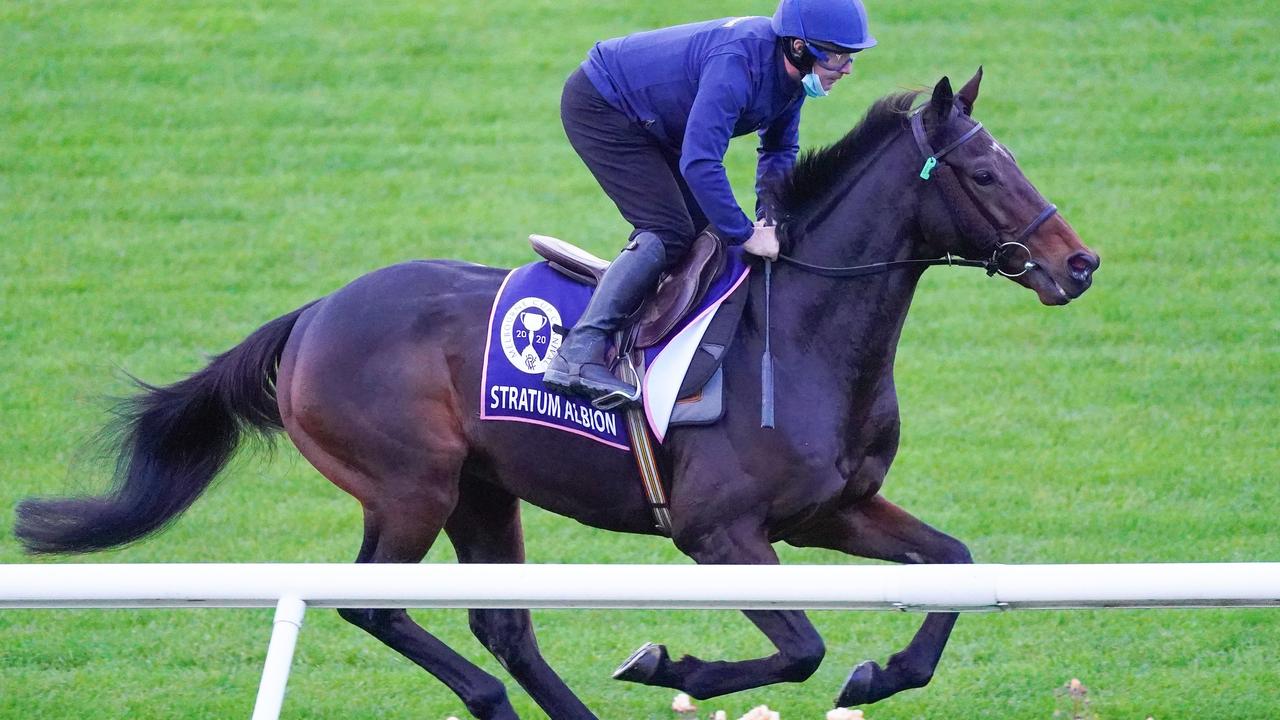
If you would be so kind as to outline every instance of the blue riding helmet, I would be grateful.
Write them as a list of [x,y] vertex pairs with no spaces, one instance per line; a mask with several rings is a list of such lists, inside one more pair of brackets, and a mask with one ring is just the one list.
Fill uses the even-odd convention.
[[876,39],[869,34],[867,15],[861,0],[781,0],[772,18],[772,27],[777,36],[800,38],[808,43],[818,42],[851,51],[867,49],[876,45]]

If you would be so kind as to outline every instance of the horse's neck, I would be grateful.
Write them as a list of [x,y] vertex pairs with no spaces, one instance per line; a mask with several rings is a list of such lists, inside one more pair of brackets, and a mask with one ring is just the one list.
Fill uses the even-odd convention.
[[[847,279],[821,277],[782,265],[775,284],[772,325],[786,337],[778,343],[780,354],[793,354],[813,372],[823,374],[855,406],[871,400],[867,396],[886,372],[891,372],[895,349],[922,269],[896,268],[879,274]],[[790,254],[805,262],[836,266],[854,266],[919,257],[923,250],[916,218],[916,190],[893,179],[905,177],[899,165],[906,162],[900,142],[891,144],[866,171],[844,188],[798,241]]]

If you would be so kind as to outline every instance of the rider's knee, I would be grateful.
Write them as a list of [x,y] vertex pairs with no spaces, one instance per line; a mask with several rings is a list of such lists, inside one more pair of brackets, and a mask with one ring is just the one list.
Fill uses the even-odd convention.
[[640,235],[645,234],[655,237],[660,241],[665,255],[665,262],[668,267],[679,261],[686,253],[692,245],[695,234],[692,223],[686,227],[669,228],[639,229],[632,233],[631,241],[635,241]]

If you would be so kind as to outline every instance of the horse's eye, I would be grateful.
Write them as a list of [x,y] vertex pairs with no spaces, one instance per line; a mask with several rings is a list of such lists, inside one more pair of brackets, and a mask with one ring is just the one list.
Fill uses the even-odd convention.
[[992,184],[995,180],[994,176],[990,171],[982,170],[977,172],[973,175],[973,179],[980,185],[986,186]]

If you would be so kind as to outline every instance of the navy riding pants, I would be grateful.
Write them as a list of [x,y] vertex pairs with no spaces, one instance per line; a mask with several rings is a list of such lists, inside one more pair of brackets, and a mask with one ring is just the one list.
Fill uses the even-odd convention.
[[561,101],[561,119],[570,143],[625,219],[635,227],[632,237],[645,230],[661,238],[669,266],[683,257],[696,234],[709,224],[679,172],[679,156],[660,145],[658,141],[603,98],[580,67],[566,81]]

